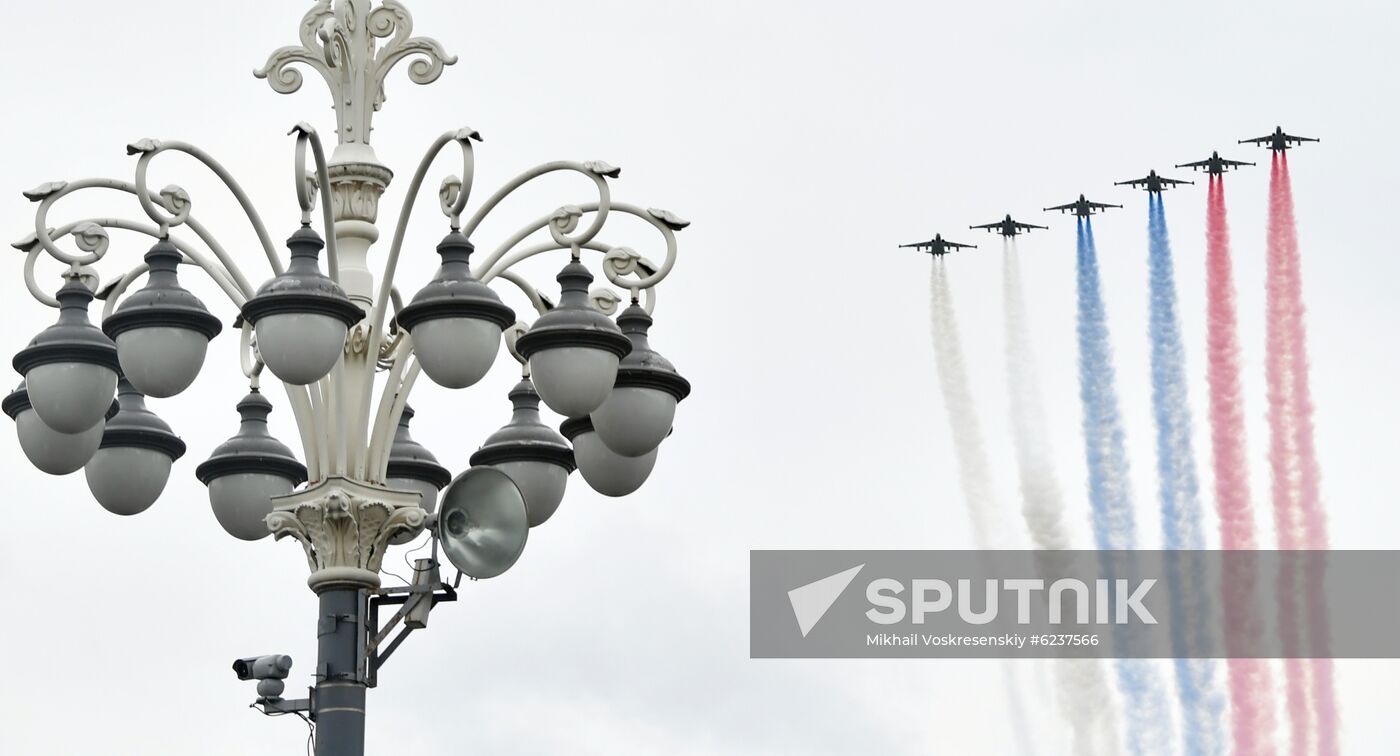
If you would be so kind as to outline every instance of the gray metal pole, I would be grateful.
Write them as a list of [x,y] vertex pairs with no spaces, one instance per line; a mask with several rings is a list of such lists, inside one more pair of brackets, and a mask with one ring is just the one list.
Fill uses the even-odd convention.
[[363,590],[349,587],[335,587],[321,592],[319,598],[317,682],[315,692],[313,713],[316,724],[316,756],[364,756],[364,743],[366,691],[364,653],[366,638],[366,599]]

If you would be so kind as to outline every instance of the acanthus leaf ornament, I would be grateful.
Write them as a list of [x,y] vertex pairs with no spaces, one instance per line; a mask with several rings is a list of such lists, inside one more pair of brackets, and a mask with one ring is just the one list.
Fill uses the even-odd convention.
[[673,231],[678,231],[683,229],[690,225],[690,222],[681,218],[671,211],[655,208],[648,208],[647,212],[653,217],[660,221]]
[[[11,247],[22,252],[26,253],[30,252],[40,245],[38,235],[34,232],[30,232],[20,239],[11,243]],[[52,236],[56,229],[51,227],[47,229],[47,234]]]
[[126,152],[128,156],[133,156],[157,151],[161,146],[159,141],[151,138],[143,138],[132,142],[126,146]]
[[291,537],[302,543],[312,574],[308,582],[314,587],[328,582],[378,584],[378,574],[390,539],[399,536],[413,537],[426,525],[426,513],[417,505],[418,493],[370,486],[344,478],[333,478],[308,489],[273,499],[277,506],[266,518],[267,527],[277,539]]
[[24,197],[32,202],[39,202],[67,187],[68,182],[64,181],[52,181],[43,183],[29,190],[22,193]]
[[587,161],[583,164],[588,170],[598,175],[610,178],[619,178],[621,174],[621,168],[612,165],[604,161],[595,160],[593,161]]
[[337,116],[339,143],[369,144],[373,113],[380,109],[385,99],[384,82],[389,71],[402,60],[417,56],[408,66],[408,78],[416,84],[429,84],[440,76],[445,66],[455,64],[457,57],[447,53],[438,41],[424,37],[412,37],[413,23],[411,15],[397,0],[386,0],[371,10],[370,0],[338,0],[333,7],[330,0],[320,0],[304,15],[300,28],[300,46],[287,46],[274,51],[262,67],[254,71],[255,77],[267,79],[274,91],[285,94],[297,91],[303,82],[302,73],[292,66],[302,64],[321,74],[331,92]]

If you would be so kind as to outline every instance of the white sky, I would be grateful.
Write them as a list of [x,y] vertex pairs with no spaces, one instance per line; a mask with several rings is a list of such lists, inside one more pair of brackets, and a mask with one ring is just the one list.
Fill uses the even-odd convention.
[[[1263,253],[1268,152],[1232,142],[1283,127],[1325,140],[1292,154],[1320,453],[1335,548],[1395,548],[1400,525],[1393,468],[1399,422],[1395,243],[1387,233],[1397,203],[1393,40],[1400,14],[1390,2],[1130,3],[476,2],[412,1],[417,29],[462,57],[433,87],[419,88],[394,71],[373,143],[398,176],[381,205],[381,228],[391,225],[420,152],[437,133],[466,124],[479,128],[478,197],[538,161],[603,158],[625,169],[614,196],[689,218],[675,275],[661,287],[653,342],[695,385],[649,484],[625,501],[594,496],[576,475],[560,513],[532,535],[523,560],[502,579],[470,585],[394,656],[370,699],[369,743],[373,753],[1001,753],[1011,746],[999,665],[991,662],[751,661],[747,658],[747,551],[754,548],[959,548],[970,544],[928,337],[927,258],[894,247],[936,233],[984,247],[950,259],[968,359],[1002,496],[1016,494],[1004,388],[998,240],[961,229],[1012,214],[1052,226],[1020,244],[1058,468],[1080,544],[1089,544],[1074,346],[1073,221],[1038,211],[1078,196],[1128,205],[1095,224],[1145,546],[1157,538],[1146,329],[1145,197],[1110,184],[1210,154],[1263,162],[1228,178],[1257,508],[1268,524],[1263,387]],[[233,405],[244,393],[231,331],[215,340],[201,380],[183,396],[150,403],[190,445],[159,502],[147,514],[122,520],[99,509],[79,474],[55,480],[29,467],[10,432],[0,433],[10,508],[0,535],[4,684],[0,686],[0,753],[299,753],[306,731],[298,719],[266,720],[246,708],[255,692],[228,671],[234,657],[284,651],[297,660],[289,690],[308,683],[314,666],[314,605],[301,548],[290,542],[239,543],[218,529],[193,470],[237,425]],[[304,119],[333,135],[327,92],[312,73],[301,93],[280,97],[249,74],[276,47],[294,43],[303,3],[52,2],[10,6],[0,228],[17,239],[32,228],[32,208],[18,193],[46,180],[132,175],[122,146],[138,137],[185,139],[205,147],[236,171],[280,241],[296,227],[288,127]],[[1167,195],[1206,508],[1212,507],[1204,400],[1204,182]],[[516,375],[505,357],[479,388],[453,394],[420,381],[414,434],[454,470],[509,415],[505,395]],[[1396,661],[1337,664],[1345,753],[1377,752],[1400,737],[1392,707]],[[232,200],[195,163],[173,156],[156,161],[151,185],[179,182],[193,194],[195,211],[258,279],[268,270]],[[504,206],[476,236],[480,247],[562,203],[588,201],[586,185],[561,179]],[[398,285],[409,294],[431,275],[444,225],[428,196],[416,212]],[[53,318],[26,294],[14,253],[3,301],[10,355]],[[141,212],[127,197],[101,195],[54,218]],[[135,264],[149,242],[119,236],[105,272]],[[212,285],[183,277],[227,323],[234,312]],[[284,398],[272,392],[276,433],[295,440]],[[1046,753],[1064,752],[1058,730],[1045,730]],[[551,288],[554,259],[530,269]],[[459,168],[444,157],[428,184]]]

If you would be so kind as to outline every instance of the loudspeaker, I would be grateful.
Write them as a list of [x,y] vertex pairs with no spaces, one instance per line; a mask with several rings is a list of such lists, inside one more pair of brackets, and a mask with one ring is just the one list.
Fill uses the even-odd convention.
[[516,562],[524,548],[529,530],[526,507],[521,492],[509,476],[495,468],[482,466],[470,468],[451,482],[442,493],[437,523],[437,534],[447,559],[461,572],[474,579],[485,579],[501,575]]

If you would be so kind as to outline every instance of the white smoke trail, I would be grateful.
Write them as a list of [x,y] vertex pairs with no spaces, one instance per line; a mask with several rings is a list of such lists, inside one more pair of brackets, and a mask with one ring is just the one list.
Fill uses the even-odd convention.
[[[962,488],[973,527],[976,548],[1007,548],[1009,516],[998,505],[963,357],[956,318],[943,259],[934,258],[931,275],[932,332],[941,389],[952,432]],[[1115,754],[1119,749],[1112,702],[1100,660],[1057,660],[1053,667],[1060,712],[1073,730],[1073,754]],[[1068,544],[1062,523],[1058,489],[1046,459],[1043,467],[1050,476],[1050,486],[1037,486],[1045,495],[1036,499],[1036,506],[1023,509],[1037,548],[1065,548]],[[1012,682],[1015,674],[1008,664],[1007,678],[1014,705],[1025,685]]]
[[[933,344],[943,398],[952,433],[966,509],[973,528],[974,547],[980,550],[1008,547],[1005,529],[997,527],[998,521],[1007,521],[1000,511],[990,475],[982,434],[970,388],[955,315],[942,257],[934,256],[930,282]],[[1025,666],[1016,667],[1004,660],[1001,666],[1009,700],[1013,740],[1022,754],[1033,755],[1036,739],[1031,735],[1027,707],[1023,697],[1028,676]]]
[[1035,356],[1027,322],[1017,253],[1014,241],[1006,237],[1004,244],[1005,351],[1013,437],[1019,473],[1023,515],[1035,545],[1040,549],[1065,549],[1070,545],[1063,521],[1063,497],[1053,466]]
[[[1005,237],[1003,248],[1003,274],[1005,325],[1005,348],[1012,429],[1022,497],[1022,513],[1035,548],[1045,550],[1067,549],[1070,545],[1063,516],[1064,506],[1062,492],[1054,470],[1036,360],[1027,317],[1015,240]],[[1055,667],[1062,714],[1071,722],[1075,754],[1110,754],[1118,752],[1117,722],[1113,712],[1111,692],[1100,659],[1062,660]]]
[[976,413],[962,351],[956,318],[941,256],[936,256],[933,261],[931,279],[932,336],[942,395],[953,438],[955,455],[958,462],[960,481],[973,531],[975,547],[979,549],[1004,548],[1008,546],[1004,530],[997,528],[997,498],[994,493],[980,425]]

